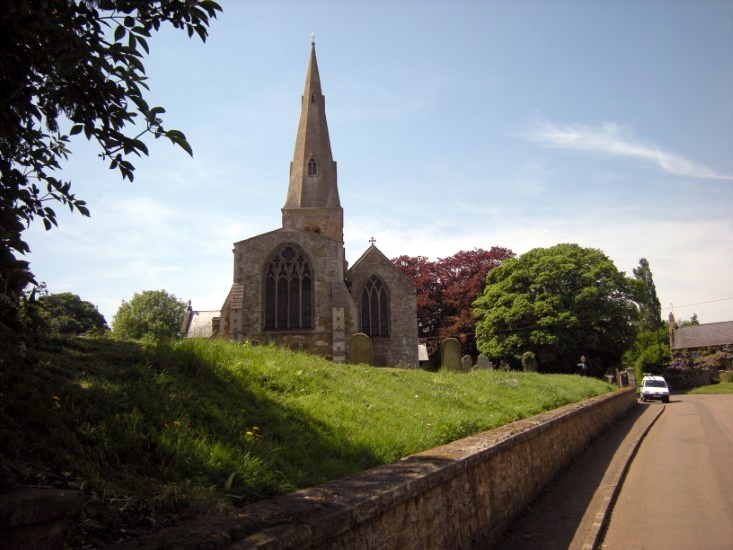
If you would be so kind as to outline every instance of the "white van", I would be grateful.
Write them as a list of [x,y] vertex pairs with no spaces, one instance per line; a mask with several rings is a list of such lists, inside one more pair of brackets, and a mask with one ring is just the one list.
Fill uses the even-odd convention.
[[652,399],[661,399],[661,402],[668,403],[670,394],[667,384],[664,378],[660,376],[644,375],[640,388],[640,400],[645,401]]

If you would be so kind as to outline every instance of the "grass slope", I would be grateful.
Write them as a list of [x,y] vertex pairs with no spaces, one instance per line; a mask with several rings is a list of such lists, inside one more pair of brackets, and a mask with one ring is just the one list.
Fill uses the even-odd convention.
[[79,487],[91,498],[82,528],[86,533],[157,524],[179,512],[209,510],[224,503],[242,505],[273,495],[334,479],[484,430],[611,390],[612,386],[591,378],[484,370],[463,374],[336,364],[313,356],[274,347],[258,347],[217,340],[189,340],[156,345],[100,339],[55,340],[38,353],[37,361],[0,372],[0,471],[9,482]]

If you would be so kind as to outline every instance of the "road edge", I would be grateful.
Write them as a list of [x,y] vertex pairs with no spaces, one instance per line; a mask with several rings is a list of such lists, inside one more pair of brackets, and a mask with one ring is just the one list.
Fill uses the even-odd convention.
[[643,428],[635,434],[635,440],[618,459],[617,467],[604,479],[601,485],[607,492],[602,496],[600,508],[595,512],[593,522],[584,539],[581,550],[595,550],[601,542],[609,521],[610,515],[634,457],[647,434],[666,408],[663,404]]

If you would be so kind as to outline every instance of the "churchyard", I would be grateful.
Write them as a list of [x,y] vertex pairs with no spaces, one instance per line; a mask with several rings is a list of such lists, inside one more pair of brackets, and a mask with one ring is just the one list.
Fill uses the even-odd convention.
[[271,346],[253,346],[218,340],[188,340],[154,344],[87,338],[57,339],[45,347],[34,370],[5,373],[4,385],[13,382],[13,399],[0,412],[0,435],[5,449],[14,449],[13,477],[33,476],[35,484],[82,490],[88,500],[84,517],[71,530],[77,541],[95,539],[110,542],[150,528],[157,528],[189,514],[240,506],[271,496],[331,480],[582,399],[614,390],[595,378],[475,369],[469,372],[384,368],[334,363],[314,356]]

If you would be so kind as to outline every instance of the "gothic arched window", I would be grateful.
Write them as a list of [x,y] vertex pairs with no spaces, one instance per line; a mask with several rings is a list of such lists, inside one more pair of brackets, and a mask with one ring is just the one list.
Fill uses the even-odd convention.
[[296,247],[291,244],[282,248],[265,267],[265,313],[264,326],[266,330],[287,329],[313,328],[313,276],[311,268],[303,253]]
[[315,160],[312,158],[310,158],[307,164],[307,175],[310,176],[316,176],[318,172],[317,168],[317,164]]
[[387,286],[378,276],[372,275],[367,281],[361,293],[361,331],[371,337],[384,337],[389,336],[390,315],[389,304],[389,295]]

